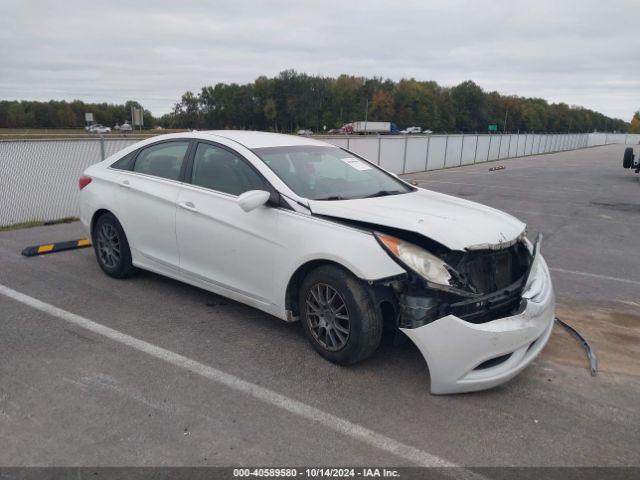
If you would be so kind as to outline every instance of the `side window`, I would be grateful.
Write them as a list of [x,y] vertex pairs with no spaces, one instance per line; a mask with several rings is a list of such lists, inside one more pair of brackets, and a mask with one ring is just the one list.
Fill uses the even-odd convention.
[[121,158],[112,164],[111,163],[111,168],[125,170],[131,170],[133,166],[133,162],[138,151],[136,150]]
[[136,159],[133,171],[172,180],[178,180],[183,161],[188,148],[189,142],[167,142],[148,147],[142,150]]
[[260,175],[251,168],[244,160],[225,149],[208,144],[199,143],[194,158],[191,184],[234,195],[239,195],[250,190],[266,190],[265,182]]

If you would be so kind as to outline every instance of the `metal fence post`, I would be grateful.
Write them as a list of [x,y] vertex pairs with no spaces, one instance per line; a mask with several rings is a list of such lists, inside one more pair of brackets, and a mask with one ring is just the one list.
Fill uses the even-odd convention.
[[106,157],[105,156],[105,140],[103,136],[101,134],[100,136],[100,142],[101,156],[101,160],[104,161]]
[[500,134],[499,139],[499,146],[498,151],[497,160],[500,160],[501,146],[503,135],[504,134]]
[[509,135],[508,150],[507,154],[507,158],[510,158],[510,149],[511,139],[512,135],[510,133]]
[[378,133],[378,150],[377,161],[377,165],[380,165],[381,159],[381,137]]
[[403,174],[406,173],[406,166],[407,148],[408,138],[408,134],[405,134],[404,148],[403,161],[402,172]]
[[443,168],[446,168],[447,164],[446,165],[448,146],[448,142],[449,136],[448,133],[445,137],[445,150],[444,155]]
[[462,136],[461,149],[461,151],[459,165],[460,166],[462,165],[462,161],[464,148],[464,141],[465,137],[463,132]]
[[477,149],[478,145],[479,137],[480,136],[476,135],[476,141],[474,154],[474,158],[473,162],[475,165],[476,161],[477,153]]
[[431,135],[428,135],[427,140],[427,144],[425,160],[425,170],[423,171],[428,171],[429,150],[430,146],[430,141]]
[[490,139],[488,148],[487,153],[486,161],[489,161],[491,147],[492,141],[492,134],[490,134],[489,137]]

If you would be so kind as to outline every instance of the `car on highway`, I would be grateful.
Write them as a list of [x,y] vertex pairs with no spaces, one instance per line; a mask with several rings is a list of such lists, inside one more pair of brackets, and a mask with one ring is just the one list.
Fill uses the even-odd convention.
[[87,132],[90,133],[107,133],[111,132],[111,128],[110,127],[106,127],[100,124],[93,124],[87,128]]
[[347,366],[370,357],[379,345],[384,331],[403,332],[419,348],[429,367],[432,394],[444,394],[480,390],[498,385],[517,375],[538,356],[551,334],[554,318],[554,295],[549,271],[540,251],[540,238],[533,243],[526,238],[526,225],[512,216],[492,208],[411,185],[355,153],[308,137],[244,131],[204,131],[156,136],[133,145],[87,169],[80,178],[80,219],[93,244],[98,264],[106,274],[116,278],[129,278],[139,269],[152,271],[236,300],[287,321],[300,321],[312,347],[328,361]]

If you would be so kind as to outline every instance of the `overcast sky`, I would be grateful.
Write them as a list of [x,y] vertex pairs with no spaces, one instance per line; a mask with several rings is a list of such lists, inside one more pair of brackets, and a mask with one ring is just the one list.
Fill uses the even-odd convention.
[[289,67],[305,73],[333,76],[343,73],[397,79],[412,77],[450,86],[471,78],[484,89],[584,106],[627,121],[640,106],[640,0],[430,1],[425,0],[367,1],[224,1],[130,0],[76,1],[0,0],[0,99],[75,99],[121,103],[128,99],[138,100],[156,115],[168,112],[187,89],[198,93],[202,86],[223,82],[250,82],[260,75],[272,76]]

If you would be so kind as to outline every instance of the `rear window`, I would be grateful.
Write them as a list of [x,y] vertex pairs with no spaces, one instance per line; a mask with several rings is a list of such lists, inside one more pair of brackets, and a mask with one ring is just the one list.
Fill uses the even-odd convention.
[[133,166],[133,163],[138,152],[137,150],[136,150],[126,155],[112,164],[111,163],[111,168],[123,170],[131,170]]
[[188,141],[183,142],[168,142],[154,145],[141,150],[135,161],[133,171],[171,180],[178,180],[184,159],[189,145]]

